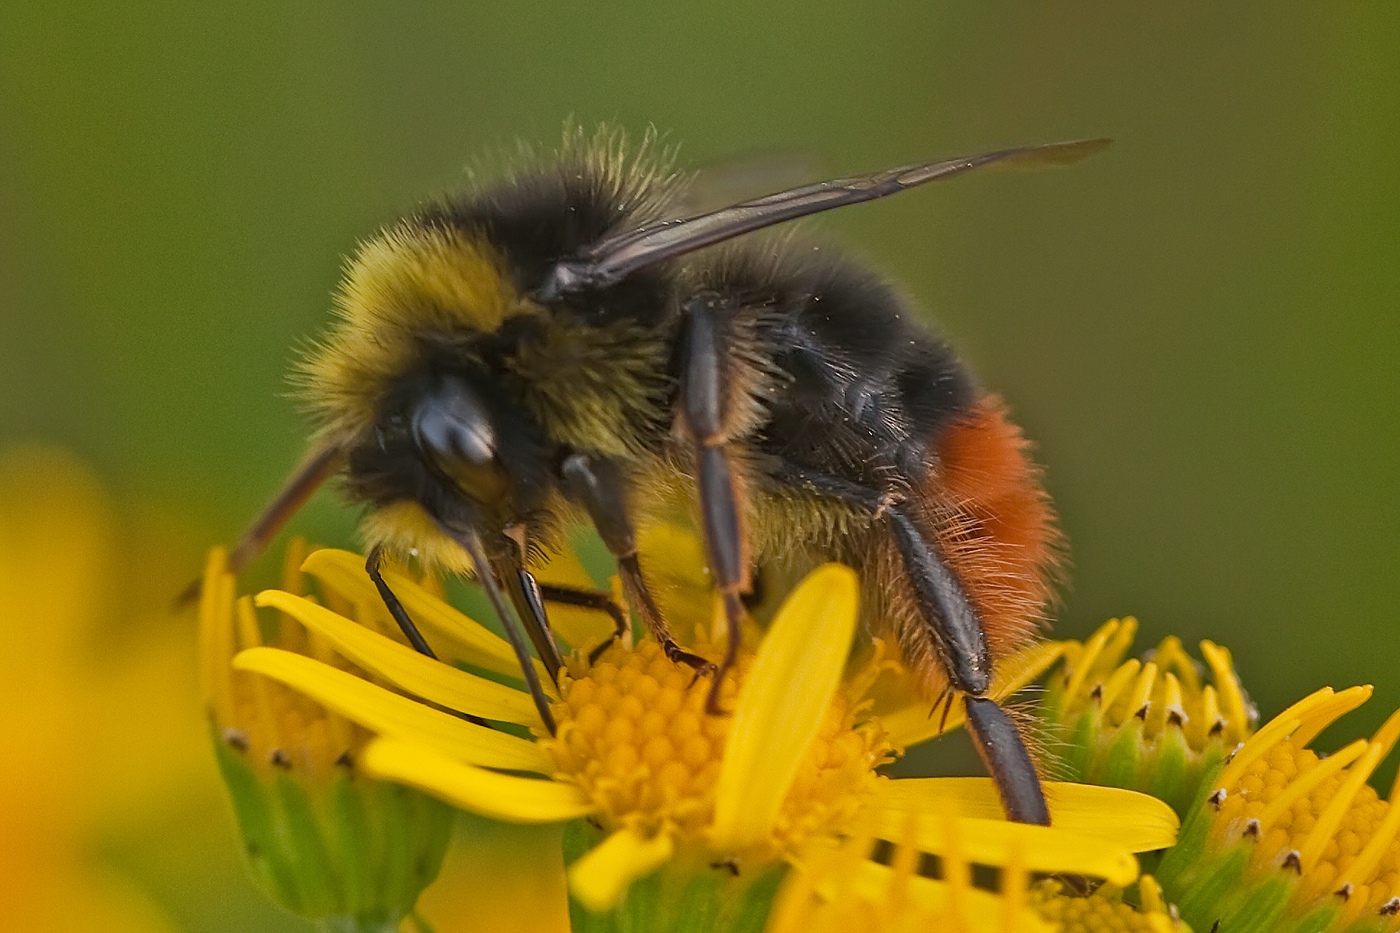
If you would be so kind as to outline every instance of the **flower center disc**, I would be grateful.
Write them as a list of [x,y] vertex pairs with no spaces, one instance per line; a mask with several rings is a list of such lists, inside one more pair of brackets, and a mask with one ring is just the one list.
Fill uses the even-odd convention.
[[[555,738],[541,740],[554,757],[559,778],[577,783],[598,803],[608,824],[653,832],[667,829],[682,840],[702,842],[714,815],[718,778],[733,717],[706,715],[704,708],[712,681],[666,658],[657,643],[646,640],[631,649],[611,646],[592,667],[577,660],[570,662],[570,677],[561,684],[562,699],[552,707],[559,728]],[[891,758],[892,749],[883,728],[874,720],[855,725],[855,713],[860,712],[839,692],[789,791],[771,842],[774,849],[783,850],[810,834],[851,818],[877,779],[873,769]],[[734,672],[727,676],[720,693],[720,708],[731,711],[753,658],[742,654]]]
[[[1313,828],[1342,790],[1345,776],[1332,773],[1315,783],[1307,779],[1311,773],[1318,773],[1322,760],[1310,749],[1297,747],[1286,739],[1249,767],[1234,790],[1221,802],[1215,821],[1217,839],[1248,832],[1257,838],[1253,861],[1258,871],[1270,871],[1289,858],[1289,854],[1307,850]],[[1333,891],[1363,848],[1383,824],[1390,805],[1367,784],[1358,788],[1313,864],[1298,867],[1306,883],[1306,895],[1315,896]],[[1400,884],[1400,851],[1392,845],[1385,848],[1369,874],[1378,881],[1363,890],[1349,892],[1349,897],[1365,898],[1370,908],[1378,911]],[[1305,793],[1296,794],[1301,782],[1312,784]]]

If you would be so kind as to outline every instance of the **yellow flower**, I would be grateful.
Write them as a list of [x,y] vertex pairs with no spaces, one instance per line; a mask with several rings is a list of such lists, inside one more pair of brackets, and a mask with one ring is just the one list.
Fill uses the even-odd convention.
[[[527,694],[500,680],[519,676],[509,645],[401,574],[386,575],[412,617],[475,674],[424,656],[315,602],[282,591],[263,592],[256,601],[293,616],[390,689],[300,654],[264,647],[240,653],[234,665],[285,682],[378,735],[361,754],[360,767],[379,778],[410,784],[465,810],[508,822],[551,824],[590,818],[607,832],[569,867],[570,891],[590,911],[610,910],[623,898],[632,882],[668,865],[723,876],[738,872],[737,886],[764,876],[765,869],[864,824],[879,838],[898,838],[909,814],[955,811],[973,822],[968,838],[991,846],[1008,831],[1024,832],[1027,871],[1065,871],[1129,884],[1137,875],[1132,852],[1164,848],[1174,837],[1176,816],[1157,800],[1115,789],[1052,784],[1046,788],[1055,827],[1007,827],[989,778],[890,780],[874,772],[911,737],[930,733],[928,703],[920,700],[916,728],[900,730],[869,714],[861,694],[888,661],[877,661],[843,680],[856,619],[856,581],[850,569],[830,564],[814,572],[785,600],[755,652],[743,651],[737,674],[723,689],[728,717],[701,715],[707,684],[663,658],[650,641],[612,647],[594,666],[575,656],[553,702],[558,734],[547,735]],[[304,569],[365,617],[385,615],[357,555],[323,550],[309,557]],[[1006,666],[996,695],[1009,693],[1056,657],[1058,649],[1040,647]],[[458,710],[504,725],[490,729],[442,710]],[[914,840],[920,848],[936,845],[937,833],[932,824]]]
[[[230,662],[239,649],[271,643],[318,657],[348,677],[353,668],[336,657],[328,644],[286,616],[259,620],[250,598],[235,599],[235,581],[222,551],[214,551],[203,576],[199,615],[202,680],[216,755],[256,878],[268,893],[291,910],[345,930],[398,930],[400,920],[411,912],[419,894],[436,875],[452,832],[452,811],[434,799],[398,785],[367,779],[357,771],[356,761],[370,733],[279,683],[232,670]],[[299,563],[305,549],[294,545],[285,582],[289,589],[300,590]]]
[[1190,933],[1190,928],[1179,920],[1174,909],[1164,903],[1161,888],[1153,877],[1145,874],[1137,883],[1137,906],[1123,899],[1123,892],[1106,885],[1086,895],[1068,891],[1061,882],[1045,881],[1032,891],[1029,901],[1032,909],[1041,919],[1054,924],[1060,933]]
[[[149,827],[170,819],[172,807],[191,806],[204,758],[195,711],[189,642],[162,615],[176,580],[149,573],[140,559],[148,541],[122,520],[123,550],[117,548],[119,522],[111,503],[92,473],[62,452],[35,446],[0,450],[0,623],[5,627],[5,648],[0,653],[0,879],[0,925],[7,929],[47,933],[73,930],[153,933],[173,929],[163,912],[137,885],[98,854],[112,843],[152,845]],[[162,606],[142,618],[141,595]]]
[[1202,930],[1219,921],[1221,931],[1241,928],[1319,933],[1350,930],[1393,931],[1400,929],[1400,810],[1396,804],[1400,786],[1391,788],[1389,800],[1382,800],[1366,781],[1400,737],[1400,713],[1391,716],[1371,740],[1361,739],[1325,757],[1307,747],[1323,729],[1370,697],[1370,687],[1353,687],[1342,691],[1320,690],[1281,713],[1245,742],[1209,782],[1208,789],[1188,816],[1179,845],[1163,858],[1158,876],[1187,919]]
[[1071,780],[1129,788],[1152,794],[1170,803],[1178,814],[1184,814],[1196,798],[1202,778],[1213,771],[1231,750],[1251,734],[1258,715],[1238,680],[1229,651],[1205,640],[1200,648],[1214,684],[1203,681],[1200,665],[1187,654],[1178,638],[1168,637],[1142,659],[1124,659],[1138,630],[1136,619],[1110,620],[1083,643],[1065,643],[1063,668],[1050,678],[1041,712],[1059,741],[1064,776]]

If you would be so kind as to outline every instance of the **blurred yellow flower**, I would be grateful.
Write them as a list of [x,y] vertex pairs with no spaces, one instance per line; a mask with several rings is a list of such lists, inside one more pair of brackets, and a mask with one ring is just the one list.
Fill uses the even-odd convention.
[[[131,831],[189,792],[205,763],[195,703],[192,642],[186,631],[132,615],[133,594],[174,583],[131,578],[131,554],[142,542],[125,540],[119,553],[112,508],[95,477],[65,454],[42,447],[20,447],[0,452],[0,624],[4,625],[5,649],[0,652],[0,849],[0,918],[6,928],[34,933],[54,931],[164,931],[172,928],[160,909],[136,886],[102,863],[96,849],[112,835]],[[168,594],[148,600],[150,606],[168,607]]]
[[1134,906],[1124,899],[1122,891],[1106,885],[1086,895],[1068,890],[1069,886],[1053,880],[1043,882],[1032,891],[1029,900],[1031,908],[1043,921],[1048,921],[1060,933],[1191,933],[1191,928],[1180,920],[1175,910],[1164,902],[1161,889],[1154,878],[1145,874],[1137,883],[1139,905]]
[[[785,880],[767,922],[766,933],[840,933],[868,928],[886,933],[924,933],[931,930],[981,933],[1191,933],[1173,918],[1162,901],[1156,882],[1148,876],[1139,879],[1142,905],[1136,908],[1122,900],[1122,888],[1107,883],[1091,893],[1071,892],[1057,880],[1034,882],[1027,866],[1027,850],[1043,845],[1032,827],[1012,825],[990,846],[976,838],[983,829],[977,822],[946,814],[936,817],[908,814],[902,837],[884,862],[871,861],[874,838],[860,833],[801,860]],[[975,883],[976,867],[996,868],[996,886]],[[938,877],[931,877],[920,863],[923,853],[938,855]],[[932,833],[919,831],[922,823],[931,824]]]

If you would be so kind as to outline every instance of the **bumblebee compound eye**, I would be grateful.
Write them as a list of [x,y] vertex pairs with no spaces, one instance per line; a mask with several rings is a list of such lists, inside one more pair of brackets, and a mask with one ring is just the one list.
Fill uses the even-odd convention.
[[440,455],[482,467],[496,459],[496,433],[484,404],[474,392],[459,380],[448,378],[443,380],[437,391],[426,396],[417,407],[413,421],[414,433],[421,447]]
[[445,377],[435,390],[424,396],[415,408],[412,417],[412,430],[417,445],[434,466],[456,483],[472,498],[482,501],[501,495],[506,485],[506,474],[499,458],[499,440],[491,413],[481,398],[470,386],[457,378]]

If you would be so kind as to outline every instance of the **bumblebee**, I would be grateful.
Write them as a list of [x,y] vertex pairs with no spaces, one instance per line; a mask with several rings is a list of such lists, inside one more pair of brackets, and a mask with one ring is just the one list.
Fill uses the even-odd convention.
[[[529,650],[556,676],[562,662],[548,626],[546,605],[554,601],[609,611],[622,634],[629,620],[605,595],[539,585],[529,570],[578,523],[590,523],[614,558],[629,602],[670,657],[714,678],[709,711],[735,658],[754,567],[833,559],[857,568],[870,629],[894,637],[932,703],[962,697],[972,735],[1011,820],[1047,824],[1049,816],[1034,764],[1014,723],[987,695],[996,661],[1035,636],[1052,594],[1060,547],[1054,513],[1024,439],[999,398],[980,387],[949,345],[922,326],[912,305],[875,272],[796,238],[742,237],[762,228],[986,168],[1067,164],[1100,150],[1107,140],[1087,140],[997,151],[809,185],[707,212],[687,212],[687,178],[670,170],[651,139],[630,157],[617,135],[568,133],[560,153],[461,196],[430,204],[364,242],[350,260],[335,302],[339,319],[299,368],[302,390],[317,423],[310,454],[232,553],[234,566],[246,564],[325,479],[340,474],[349,500],[366,508],[367,569],[391,613],[417,650],[433,654],[378,571],[386,554],[479,579],[503,623],[546,725],[553,722]],[[728,624],[727,651],[716,665],[678,645],[650,589],[635,541],[638,526],[670,513],[680,502],[696,515]]]

